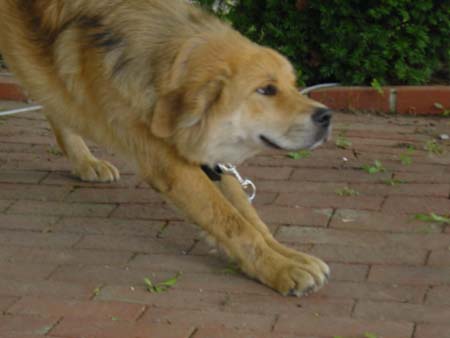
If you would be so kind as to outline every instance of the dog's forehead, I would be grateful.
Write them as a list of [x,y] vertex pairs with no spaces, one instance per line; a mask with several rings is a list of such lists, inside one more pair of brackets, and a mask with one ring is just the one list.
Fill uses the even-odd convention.
[[248,58],[245,67],[243,67],[244,72],[258,78],[260,80],[273,82],[286,81],[290,82],[295,81],[296,77],[294,69],[291,63],[283,56],[274,50],[267,48],[259,48],[256,52]]

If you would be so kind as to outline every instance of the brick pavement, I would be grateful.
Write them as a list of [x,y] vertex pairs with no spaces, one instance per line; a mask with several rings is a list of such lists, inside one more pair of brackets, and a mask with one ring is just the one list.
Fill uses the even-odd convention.
[[[313,152],[309,158],[293,160],[282,154],[270,153],[251,159],[241,171],[254,178],[259,190],[256,206],[279,240],[293,247],[320,256],[330,263],[333,272],[330,284],[318,293],[303,299],[283,298],[265,287],[230,270],[228,263],[205,244],[195,227],[186,223],[162,201],[160,197],[139,181],[125,161],[94,147],[94,152],[109,159],[121,169],[122,180],[114,184],[85,184],[69,176],[67,161],[58,154],[47,123],[39,113],[0,119],[0,312],[0,338],[30,338],[43,337],[66,338],[263,338],[267,337],[294,338],[363,337],[368,332],[379,338],[450,338],[450,225],[415,221],[414,214],[422,213],[450,214],[450,141],[443,142],[444,155],[432,155],[423,149],[426,142],[437,135],[450,132],[450,120],[346,114],[336,114],[335,135],[344,135],[353,145],[347,149],[338,149],[333,141]],[[154,295],[145,290],[144,277],[160,282],[173,276],[179,271],[183,272],[174,289]],[[370,164],[375,160],[381,161],[387,172],[371,175],[361,170],[362,164]],[[346,186],[358,192],[357,196],[341,196],[336,192]],[[406,165],[401,163],[400,154],[408,156],[413,163]],[[408,153],[408,145],[417,149]]]

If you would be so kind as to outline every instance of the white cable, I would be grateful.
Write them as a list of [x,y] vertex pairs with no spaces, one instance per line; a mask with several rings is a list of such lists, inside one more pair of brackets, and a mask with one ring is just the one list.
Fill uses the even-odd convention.
[[14,109],[10,110],[2,111],[0,112],[0,116],[4,116],[22,113],[36,111],[43,109],[43,107],[39,105],[36,105],[32,106],[21,108]]
[[340,85],[339,83],[327,83],[325,84],[321,84],[309,87],[306,88],[300,91],[301,94],[306,95],[313,91],[320,89],[334,87],[336,87]]

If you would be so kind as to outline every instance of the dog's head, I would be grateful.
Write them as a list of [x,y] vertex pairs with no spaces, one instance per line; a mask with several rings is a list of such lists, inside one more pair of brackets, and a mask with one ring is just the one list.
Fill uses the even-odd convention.
[[326,141],[330,134],[332,112],[321,104],[301,95],[296,86],[296,77],[292,65],[282,56],[273,50],[253,44],[236,33],[210,41],[191,41],[184,46],[173,66],[170,89],[158,99],[152,118],[152,132],[157,136],[170,140],[182,155],[192,162],[214,164],[221,162],[238,163],[266,148],[273,148],[287,150],[311,149]]

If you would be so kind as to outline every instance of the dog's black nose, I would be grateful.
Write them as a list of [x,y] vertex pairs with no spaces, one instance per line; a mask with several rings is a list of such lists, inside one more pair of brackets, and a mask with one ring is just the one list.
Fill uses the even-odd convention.
[[313,119],[314,123],[321,127],[326,128],[330,127],[332,116],[332,112],[330,109],[326,108],[318,108],[312,116],[312,121]]

